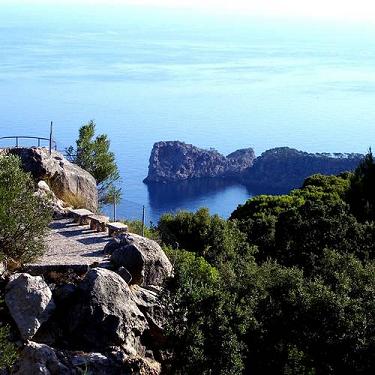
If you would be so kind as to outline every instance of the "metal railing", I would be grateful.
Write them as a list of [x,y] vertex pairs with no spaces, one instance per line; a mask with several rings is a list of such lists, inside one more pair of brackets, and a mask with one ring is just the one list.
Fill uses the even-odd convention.
[[15,141],[15,147],[20,147],[20,140],[25,139],[30,139],[37,140],[37,145],[34,146],[41,147],[42,141],[47,141],[49,149],[52,149],[57,150],[57,144],[55,140],[49,138],[30,136],[6,136],[4,137],[0,137],[0,141],[3,140],[10,139],[14,139]]

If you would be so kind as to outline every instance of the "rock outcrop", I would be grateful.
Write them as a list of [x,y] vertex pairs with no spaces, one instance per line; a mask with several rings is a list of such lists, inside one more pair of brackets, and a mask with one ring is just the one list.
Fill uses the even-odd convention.
[[160,364],[152,359],[136,356],[126,358],[118,354],[115,350],[109,355],[104,355],[98,352],[94,352],[88,353],[80,351],[75,351],[59,350],[44,344],[28,341],[20,354],[20,358],[15,365],[11,374],[20,375],[79,375],[84,374],[107,375],[128,375],[132,374],[149,375],[159,375],[161,371]]
[[132,298],[132,293],[126,282],[117,274],[109,270],[97,268],[89,271],[79,286],[76,301],[67,311],[68,331],[71,336],[72,343],[87,350],[100,350],[107,349],[112,346],[120,346],[129,355],[135,355],[142,351],[140,341],[140,337],[147,327],[147,322],[144,316]]
[[43,344],[39,344],[35,342],[29,341],[24,348],[16,365],[13,374],[17,375],[40,374],[50,375],[54,374],[65,375],[73,374],[58,358],[54,350],[48,346]]
[[88,209],[96,210],[98,206],[98,194],[95,180],[93,176],[78,166],[66,160],[61,153],[54,151],[50,155],[47,149],[34,147],[32,148],[13,148],[7,149],[7,152],[21,157],[22,165],[24,170],[31,173],[36,182],[43,181],[47,182],[49,186],[58,199],[66,200],[70,196],[78,197],[84,201]]
[[227,178],[239,175],[251,166],[255,157],[253,149],[248,149],[238,150],[226,156],[221,154],[215,150],[205,150],[183,142],[175,141],[154,143],[150,158],[148,175],[144,181],[145,183],[158,182],[165,182],[178,181],[196,178],[213,177]]
[[291,189],[300,187],[306,177],[318,173],[330,175],[334,175],[355,169],[363,158],[362,154],[347,154],[309,153],[285,147],[277,148],[266,151],[260,156],[255,158],[254,151],[250,148],[236,151],[226,157],[213,150],[203,150],[191,145],[177,141],[172,142],[159,142],[155,143],[151,153],[148,175],[144,181],[146,183],[158,182],[163,183],[182,181],[203,178],[217,178],[235,180],[252,188],[276,193],[285,192]]
[[172,266],[169,260],[157,242],[148,239],[135,234],[128,234],[122,236],[119,241],[110,243],[106,249],[110,248],[112,253],[111,258],[111,262],[117,267],[123,267],[131,274],[131,284],[146,285],[162,285],[167,277],[171,276],[172,272]]
[[12,275],[6,288],[5,301],[12,317],[16,323],[21,335],[23,339],[27,340],[33,337],[43,323],[48,320],[55,308],[51,290],[40,276],[32,276],[25,273]]
[[12,370],[16,375],[41,374],[74,374],[89,373],[103,375],[131,374],[158,375],[161,371],[161,353],[164,347],[165,339],[163,326],[165,319],[165,311],[160,299],[161,288],[153,286],[141,287],[137,285],[129,286],[120,275],[107,269],[93,268],[84,277],[71,274],[52,274],[46,277],[46,282],[40,277],[34,277],[27,274],[19,274],[11,277],[6,287],[6,302],[10,315],[19,327],[20,335],[14,330],[14,340],[22,339],[23,345],[19,358]]
[[343,172],[354,170],[363,158],[362,154],[347,154],[309,153],[286,147],[276,148],[266,151],[254,161],[254,165],[244,174],[243,181],[253,187],[271,187],[278,191],[285,191],[302,186],[304,180],[308,177],[314,174],[336,175]]

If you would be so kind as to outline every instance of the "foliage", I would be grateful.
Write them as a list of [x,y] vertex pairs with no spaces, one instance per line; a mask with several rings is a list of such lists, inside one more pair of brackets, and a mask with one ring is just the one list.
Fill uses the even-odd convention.
[[163,215],[158,224],[157,229],[161,239],[166,245],[196,252],[199,255],[204,256],[211,264],[216,265],[226,262],[240,254],[246,253],[249,249],[244,236],[237,227],[236,224],[222,219],[217,215],[210,216],[208,209],[203,208],[194,213],[182,211],[174,215],[170,214]]
[[[128,230],[130,233],[134,233],[140,235],[142,235],[142,221],[140,220],[123,220],[122,222],[128,226]],[[157,231],[153,226],[149,226],[145,225],[144,228],[144,236],[147,238],[157,241],[159,241],[159,235]]]
[[351,206],[352,211],[357,218],[362,221],[370,220],[374,222],[375,216],[375,161],[371,149],[370,149],[368,153],[360,165],[359,165],[351,179],[350,184],[350,189],[347,194],[347,199]]
[[375,357],[372,352],[375,341],[373,327],[375,320],[374,299],[375,287],[374,262],[364,265],[352,255],[342,255],[334,251],[326,250],[320,260],[320,265],[316,267],[314,277],[307,277],[297,268],[282,267],[274,263],[267,263],[262,266],[263,278],[267,281],[265,285],[265,293],[258,302],[255,317],[259,323],[257,330],[250,330],[248,334],[249,355],[248,365],[254,373],[277,373],[283,368],[290,370],[290,355],[293,354],[293,363],[305,368],[304,373],[336,374],[341,373],[370,373],[375,365]]
[[204,208],[194,213],[183,212],[162,216],[157,228],[161,241],[170,247],[166,251],[175,267],[175,277],[169,281],[166,303],[170,314],[168,318],[169,348],[171,355],[168,365],[171,373],[183,374],[248,374],[371,374],[375,366],[375,207],[374,171],[372,155],[368,155],[356,171],[335,176],[314,175],[306,179],[302,187],[282,196],[259,196],[251,199],[236,209],[228,221],[212,215]]
[[66,150],[70,160],[90,173],[96,179],[99,190],[99,194],[102,200],[105,199],[107,190],[111,186],[119,179],[119,173],[114,153],[110,151],[110,141],[107,135],[102,134],[95,137],[95,130],[96,124],[91,120],[79,129],[79,136],[76,142],[76,149],[72,145]]
[[0,254],[6,258],[12,258],[17,261],[26,262],[31,260],[42,253],[44,249],[44,241],[47,227],[51,219],[51,211],[43,199],[34,195],[34,184],[30,175],[24,172],[21,168],[21,163],[19,158],[15,156],[2,156],[0,159]]
[[11,368],[16,360],[18,356],[17,352],[16,347],[13,343],[9,341],[10,329],[8,325],[4,325],[6,326],[0,326],[0,370],[6,368]]
[[10,326],[4,322],[5,311],[5,304],[3,299],[1,295],[0,300],[0,374],[2,369],[10,369],[18,357],[18,353],[14,343],[10,341]]
[[326,195],[336,196],[337,198],[344,199],[350,186],[351,176],[352,178],[352,173],[347,172],[341,174],[337,176],[329,176],[318,174],[313,175],[309,177],[305,180],[301,190],[297,190],[297,192],[303,192],[306,196],[306,192],[312,192],[319,193]]
[[117,188],[112,184],[108,189],[103,203],[108,204],[116,204],[116,205],[120,203],[122,195],[122,191],[121,188]]
[[222,294],[225,292],[221,289],[221,280],[217,269],[208,264],[204,259],[193,253],[181,250],[166,249],[167,253],[175,264],[176,274],[167,287],[168,295],[165,299],[166,308],[170,313],[166,331],[169,338],[169,343],[173,361],[167,366],[170,374],[220,374],[224,375],[241,373],[243,368],[242,355],[243,348],[237,336],[232,327],[229,300],[230,296]]
[[307,179],[301,189],[294,190],[289,195],[275,196],[259,196],[249,200],[233,212],[230,219],[235,222],[242,232],[246,233],[248,242],[258,246],[259,250],[257,259],[263,261],[271,257],[286,265],[298,265],[306,269],[311,267],[315,260],[326,247],[343,251],[354,251],[361,259],[372,258],[373,248],[373,242],[367,241],[373,237],[373,225],[368,223],[364,224],[358,223],[356,219],[351,213],[351,208],[344,199],[349,192],[351,174],[344,174],[339,176],[329,176],[315,175]]

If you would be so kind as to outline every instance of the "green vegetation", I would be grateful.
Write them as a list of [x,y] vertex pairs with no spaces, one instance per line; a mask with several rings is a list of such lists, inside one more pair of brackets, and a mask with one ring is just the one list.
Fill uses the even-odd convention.
[[5,304],[3,299],[0,296],[0,372],[5,369],[9,369],[12,367],[18,356],[17,348],[14,343],[10,341],[10,326],[3,321]]
[[[122,222],[128,226],[128,229],[130,233],[134,233],[140,235],[142,235],[142,221],[140,220],[122,220]],[[157,231],[156,228],[152,227],[145,226],[144,229],[144,236],[147,238],[157,241],[159,241],[159,236]]]
[[99,191],[99,194],[101,201],[105,201],[107,194],[109,188],[114,186],[114,185],[119,178],[119,173],[114,153],[110,151],[110,141],[107,135],[102,134],[95,137],[95,132],[96,124],[91,120],[79,129],[79,136],[76,142],[76,149],[72,145],[66,150],[70,161],[81,167],[87,171],[96,179]]
[[21,168],[21,162],[17,156],[0,156],[0,259],[7,259],[11,258],[18,262],[26,262],[31,260],[42,253],[44,249],[44,238],[47,227],[51,219],[51,211],[42,198],[34,195],[34,183],[30,175],[24,172]]
[[6,326],[0,326],[0,370],[6,368],[11,368],[18,356],[17,351],[15,345],[11,342],[9,340],[10,330],[8,325],[4,325]]
[[175,278],[171,280],[165,297],[170,313],[167,326],[170,358],[166,367],[171,374],[342,374],[371,374],[375,367],[375,199],[375,164],[371,152],[355,172],[334,176],[314,175],[307,179],[302,188],[282,196],[259,196],[249,200],[234,211],[228,221],[212,216],[204,209],[192,213],[182,212],[162,217],[157,228],[161,239],[171,260],[175,265]]

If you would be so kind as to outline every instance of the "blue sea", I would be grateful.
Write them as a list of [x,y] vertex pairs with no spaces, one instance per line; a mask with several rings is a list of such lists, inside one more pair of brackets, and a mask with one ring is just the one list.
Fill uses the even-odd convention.
[[272,147],[288,146],[312,152],[365,152],[375,141],[375,29],[365,24],[347,24],[249,18],[230,15],[213,15],[195,12],[131,7],[21,7],[0,5],[0,136],[23,135],[48,136],[50,120],[54,122],[54,134],[60,150],[74,143],[80,126],[92,118],[96,121],[98,131],[109,135],[121,171],[123,200],[119,208],[119,215],[130,218],[141,218],[143,204],[146,209],[146,221],[156,222],[162,213],[182,209],[194,210],[204,206],[226,218],[234,208],[254,194],[242,185],[217,181],[201,181],[148,188],[142,181],[147,174],[148,160],[153,143],[162,140],[180,140],[205,148],[212,147],[225,154],[244,147],[253,147],[257,155]]

